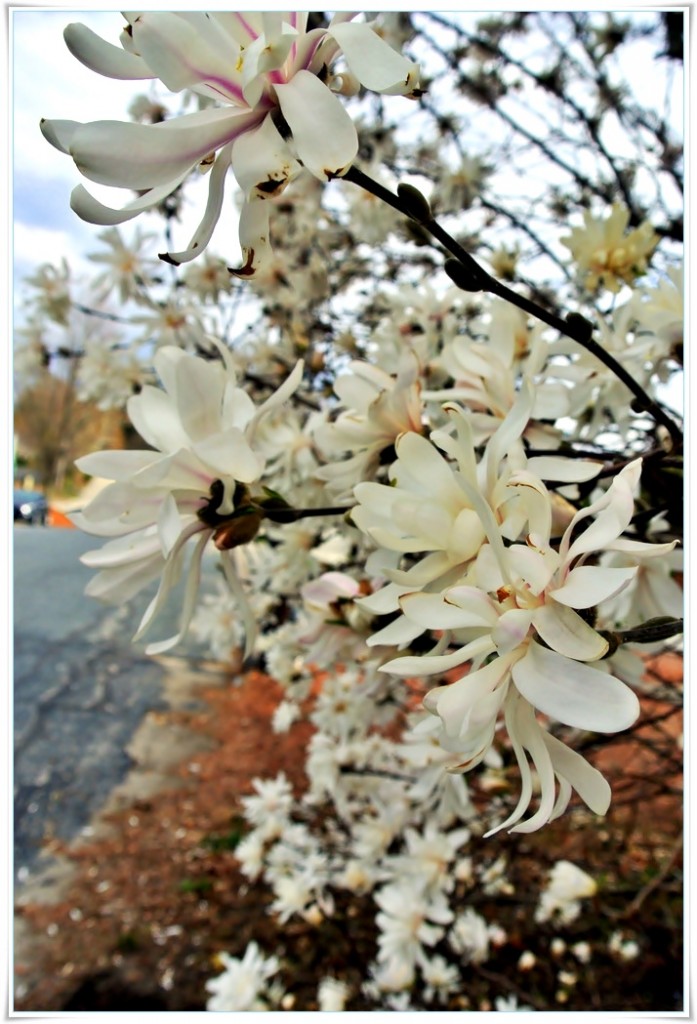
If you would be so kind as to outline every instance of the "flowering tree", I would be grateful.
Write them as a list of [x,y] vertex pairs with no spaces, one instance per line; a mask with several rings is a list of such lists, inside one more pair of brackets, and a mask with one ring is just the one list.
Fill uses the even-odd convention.
[[[535,832],[562,814],[588,824],[609,810],[612,789],[588,753],[598,737],[633,729],[648,691],[643,657],[680,634],[681,424],[665,397],[682,366],[681,164],[676,111],[634,100],[624,71],[641,51],[663,82],[679,74],[674,15],[507,14],[481,18],[454,14],[314,15],[295,13],[128,13],[119,46],[74,23],[65,29],[74,57],[102,76],[148,82],[125,122],[45,120],[41,132],[92,185],[77,184],[69,201],[77,216],[101,227],[91,257],[100,272],[89,281],[75,281],[68,265],[40,267],[31,279],[32,309],[20,333],[18,368],[31,378],[68,361],[80,396],[127,412],[138,446],[83,456],[78,469],[110,482],[74,521],[104,543],[83,558],[96,571],[87,593],[118,604],[155,588],[136,635],[153,655],[170,650],[192,627],[218,657],[260,658],[286,691],[271,725],[279,733],[306,715],[315,726],[306,757],[307,793],[297,800],[286,778],[258,779],[244,805],[249,829],[236,851],[245,876],[271,887],[279,924],[298,916],[310,922],[341,913],[345,893],[373,899],[378,952],[366,966],[362,994],[374,1007],[453,1006],[464,990],[461,963],[482,963],[506,933],[465,904],[469,887],[505,893],[505,866],[481,862],[482,836]],[[278,957],[253,945],[209,983],[211,1009],[267,1009],[286,1004]],[[597,885],[581,868],[560,858],[536,910],[536,921],[572,921]],[[317,996],[321,1009],[342,1009],[353,994],[343,980],[325,976]],[[167,638],[157,634],[158,615],[184,580],[179,630]],[[202,185],[200,223],[180,241],[180,219]],[[213,551],[222,571],[216,589],[199,595],[202,571]],[[215,227],[234,205],[237,199],[239,242]],[[126,190],[126,202],[115,207],[102,186]],[[119,227],[142,214],[148,229]],[[617,931],[616,955],[630,956]]]

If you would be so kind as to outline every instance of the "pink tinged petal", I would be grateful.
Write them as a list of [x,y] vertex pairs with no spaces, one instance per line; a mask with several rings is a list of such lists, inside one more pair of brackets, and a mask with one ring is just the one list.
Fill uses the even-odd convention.
[[546,644],[560,654],[578,661],[593,661],[602,658],[609,650],[609,642],[592,628],[576,611],[562,604],[557,604],[551,599],[548,603],[536,609],[532,615],[532,624]]
[[639,716],[640,706],[636,695],[624,683],[608,674],[560,655],[533,642],[529,646],[527,654],[513,666],[512,673],[515,686],[527,700],[545,714],[569,726],[604,733],[618,732],[631,726]]
[[314,176],[324,181],[343,175],[354,160],[358,150],[358,139],[355,127],[338,98],[314,75],[307,71],[299,71],[288,84],[276,86],[276,93],[282,113],[291,130],[294,148],[298,159]]
[[[218,95],[240,104],[244,102],[239,77],[234,71],[237,54],[233,51],[226,54],[221,46],[217,47],[192,25],[191,21],[171,12],[150,12],[137,16],[133,22],[133,38],[135,46],[147,64],[172,93],[203,84],[211,85]],[[194,12],[194,18],[202,18],[201,12]]]
[[603,467],[602,463],[585,460],[580,460],[550,456],[537,456],[529,459],[527,465],[530,472],[545,480],[573,483],[574,482],[583,482],[595,478]]
[[501,615],[491,633],[491,638],[499,652],[503,654],[513,651],[522,644],[528,634],[533,613],[529,610],[523,609],[512,609]]
[[289,26],[285,26],[286,31],[281,34],[281,24],[279,20],[277,33],[273,27],[270,35],[266,28],[264,33],[243,50],[240,60],[241,64],[241,83],[245,102],[251,107],[255,107],[261,99],[269,80],[283,82],[283,77],[275,74],[287,59],[295,38],[295,33]]
[[396,52],[375,33],[368,25],[350,23],[338,24],[333,21],[328,33],[340,46],[350,70],[365,87],[373,91],[389,95],[409,95],[419,86],[419,67]]
[[234,139],[258,122],[259,114],[223,108],[198,112],[153,125],[145,125],[115,121],[98,121],[80,125],[74,132],[69,150],[79,170],[89,179],[102,184],[137,190],[149,189],[181,178],[205,157]]
[[226,175],[231,163],[232,144],[228,144],[219,152],[209,176],[209,189],[206,207],[201,221],[190,241],[186,250],[160,254],[160,258],[174,265],[179,265],[195,258],[205,250],[211,238],[219,219],[223,204]]
[[195,609],[201,577],[201,560],[205,546],[209,538],[204,532],[197,542],[191,557],[191,561],[188,572],[181,615],[177,634],[165,640],[148,644],[145,649],[145,653],[150,656],[161,654],[177,645],[185,636]]
[[288,146],[279,133],[271,116],[267,115],[262,124],[238,138],[233,146],[232,159],[235,176],[247,199],[255,199],[264,200],[281,194],[294,173],[299,170],[299,166],[292,156]]
[[620,568],[608,568],[592,566],[578,566],[570,571],[562,587],[551,591],[551,595],[555,601],[577,609],[583,609],[593,607],[621,592],[631,581],[638,571],[638,567]]
[[545,732],[542,737],[551,757],[555,772],[569,783],[592,812],[601,816],[606,814],[611,802],[611,788],[604,776],[579,754],[571,749],[551,734]]
[[218,475],[231,477],[243,483],[248,483],[258,480],[263,472],[264,463],[260,457],[252,451],[244,434],[237,428],[231,427],[192,445],[193,452]]
[[239,223],[239,238],[244,260],[243,265],[238,268],[228,268],[235,276],[243,278],[252,276],[263,264],[271,261],[273,253],[269,238],[269,204],[256,200],[245,202],[242,207]]
[[79,23],[70,23],[63,32],[65,42],[72,55],[89,69],[107,77],[115,79],[130,80],[150,79],[156,76],[142,58],[121,48],[108,43],[86,26]]

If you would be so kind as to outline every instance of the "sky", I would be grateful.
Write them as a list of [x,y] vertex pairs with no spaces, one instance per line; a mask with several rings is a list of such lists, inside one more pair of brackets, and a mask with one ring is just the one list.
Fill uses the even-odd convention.
[[41,261],[57,262],[65,255],[71,263],[79,263],[101,229],[80,221],[69,207],[70,192],[80,181],[81,176],[70,159],[50,146],[39,131],[41,117],[86,121],[112,118],[127,121],[126,109],[133,96],[147,88],[147,83],[103,79],[85,67],[69,53],[62,36],[64,27],[72,21],[81,21],[98,33],[116,44],[124,20],[118,12],[74,11],[24,8],[13,12],[11,30],[13,116],[11,133],[14,200],[14,249],[15,281],[19,280]]

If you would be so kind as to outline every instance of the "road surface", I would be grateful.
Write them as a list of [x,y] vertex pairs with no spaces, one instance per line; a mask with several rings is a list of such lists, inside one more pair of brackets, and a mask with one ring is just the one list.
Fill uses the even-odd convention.
[[[80,554],[102,543],[75,530],[20,526],[14,528],[14,866],[16,880],[25,881],[35,869],[44,837],[52,834],[68,841],[77,835],[127,773],[132,763],[124,749],[147,712],[164,706],[162,699],[164,669],[130,642],[149,597],[145,594],[129,605],[113,608],[84,596],[83,590],[92,572],[79,563]],[[166,630],[175,626],[177,609],[173,609],[157,637],[170,635]],[[184,652],[194,656],[197,648],[190,642]]]

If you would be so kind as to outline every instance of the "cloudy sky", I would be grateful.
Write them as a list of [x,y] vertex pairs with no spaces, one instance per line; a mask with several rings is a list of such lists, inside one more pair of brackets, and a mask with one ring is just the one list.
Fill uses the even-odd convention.
[[127,105],[135,94],[144,90],[144,83],[120,82],[100,78],[73,58],[62,39],[63,28],[71,21],[82,21],[104,37],[116,43],[124,20],[118,12],[24,9],[13,11],[11,18],[12,88],[13,123],[12,128],[12,161],[14,205],[14,253],[15,281],[19,281],[39,263],[47,261],[56,262],[64,255],[72,262],[78,262],[85,249],[94,248],[93,240],[100,229],[80,221],[69,208],[69,194],[81,177],[70,159],[48,145],[38,128],[41,117],[70,119],[84,121],[106,118],[126,119]]

